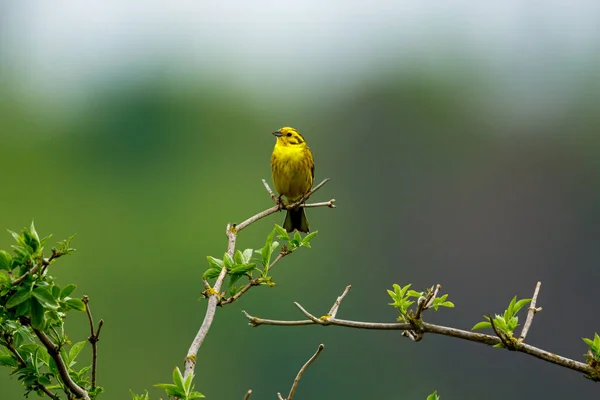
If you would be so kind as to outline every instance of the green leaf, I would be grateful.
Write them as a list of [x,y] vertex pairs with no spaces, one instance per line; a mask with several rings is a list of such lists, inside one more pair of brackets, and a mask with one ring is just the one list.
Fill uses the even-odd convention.
[[43,287],[39,286],[35,287],[32,293],[34,297],[40,301],[45,307],[50,308],[56,309],[59,307],[55,299],[52,295],[51,290],[47,287]]
[[[265,244],[269,246],[270,246],[274,239],[275,233],[277,229],[277,225],[275,225],[274,229],[270,232],[266,239],[266,240]],[[283,230],[284,232],[286,231],[284,230]]]
[[0,366],[17,367],[18,363],[16,359],[9,355],[2,353],[0,353]]
[[492,328],[492,326],[490,322],[486,321],[481,321],[471,328],[471,330],[475,330],[488,328]]
[[207,259],[209,264],[211,268],[217,269],[219,270],[223,268],[224,264],[223,260],[219,259],[216,258],[211,256],[207,256]]
[[504,314],[504,320],[508,321],[511,317],[515,315],[514,309],[516,302],[516,296],[514,296]]
[[150,398],[148,393],[147,390],[144,394],[140,395],[135,394],[131,389],[130,392],[130,393],[132,397],[132,400],[150,400]]
[[9,298],[6,304],[6,308],[9,309],[14,307],[29,299],[32,295],[32,294],[29,288],[21,288]]
[[318,235],[318,231],[314,231],[314,232],[307,234],[302,240],[302,244],[305,245],[309,244],[312,240],[313,239]]
[[178,367],[175,367],[172,376],[174,384],[179,388],[185,391],[185,388],[183,384],[183,377]]
[[254,250],[250,248],[246,249],[245,249],[242,254],[242,263],[245,264],[249,263],[250,261]]
[[229,270],[230,269],[235,265],[235,263],[232,256],[228,253],[225,253],[223,259],[225,267]]
[[234,262],[237,264],[243,264],[243,257],[242,253],[239,249],[235,251],[234,258]]
[[44,316],[45,310],[43,306],[39,301],[35,299],[31,299],[31,321],[32,325],[35,329],[42,330],[45,328],[45,320]]
[[418,292],[414,290],[408,290],[407,295],[409,297],[414,297],[418,298],[422,296],[423,296],[423,292]]
[[299,245],[302,241],[302,237],[300,233],[296,230],[294,234],[294,241],[298,243]]
[[440,400],[440,398],[437,394],[437,391],[434,391],[433,393],[428,396],[426,400]]
[[585,343],[590,347],[594,346],[594,344],[592,340],[587,338],[582,338]]
[[205,279],[213,279],[218,277],[221,271],[220,269],[210,268],[204,272],[203,277]]
[[514,314],[517,314],[520,309],[527,304],[531,302],[531,299],[520,299],[522,300],[517,301],[513,308]]
[[12,268],[12,259],[11,255],[7,252],[3,250],[0,250],[0,270],[11,270]]
[[0,270],[0,292],[2,288],[7,288],[11,286],[11,281],[10,276],[9,276],[7,271],[3,270]]
[[256,267],[256,263],[247,263],[249,264],[245,264],[237,265],[233,268],[230,271],[231,274],[243,274],[252,270]]
[[200,398],[205,398],[205,396],[201,393],[196,391],[192,391],[194,392],[189,393],[187,397],[187,400],[192,400]]
[[445,301],[438,305],[441,306],[450,308],[454,308],[455,307],[454,303],[453,303],[449,301]]
[[172,397],[185,398],[186,394],[179,388],[176,385],[172,384],[156,384],[153,386],[158,387],[164,389],[167,395],[167,396]]
[[413,284],[409,284],[402,288],[401,287],[400,294],[401,298],[404,298],[408,290],[412,285]]
[[39,243],[40,241],[39,236],[35,228],[34,221],[32,220],[29,231],[33,238]]
[[282,227],[276,224],[275,225],[275,230],[276,230],[278,235],[278,239],[283,239],[289,241],[290,239],[288,232]]
[[69,308],[80,311],[85,311],[85,304],[80,300],[82,299],[75,298],[71,298],[66,301],[66,303]]
[[84,347],[87,342],[88,341],[81,341],[72,345],[72,346],[69,351],[69,359],[68,366],[71,367],[75,364],[75,361],[77,357]]
[[60,297],[61,299],[66,297],[68,296],[74,291],[77,286],[74,284],[70,284],[66,286],[65,286],[60,293]]

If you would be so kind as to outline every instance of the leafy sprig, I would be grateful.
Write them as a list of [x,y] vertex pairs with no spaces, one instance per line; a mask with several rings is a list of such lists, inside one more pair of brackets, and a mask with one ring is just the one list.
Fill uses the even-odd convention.
[[[487,328],[496,330],[507,338],[512,341],[516,340],[514,337],[514,330],[519,326],[517,313],[526,305],[530,303],[532,299],[524,299],[518,300],[515,295],[502,315],[496,314],[493,319],[484,315],[485,321],[479,322],[473,326],[472,330],[485,329]],[[501,342],[493,347],[505,347]]]

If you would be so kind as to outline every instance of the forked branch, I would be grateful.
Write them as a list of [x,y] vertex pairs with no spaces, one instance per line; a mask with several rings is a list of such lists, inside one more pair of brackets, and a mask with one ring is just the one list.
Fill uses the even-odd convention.
[[[233,257],[235,251],[237,236],[239,232],[255,222],[272,214],[277,212],[282,209],[292,209],[300,207],[324,207],[335,208],[334,199],[325,202],[310,204],[304,204],[310,197],[314,193],[327,183],[329,179],[325,179],[319,184],[312,189],[299,201],[292,204],[283,205],[275,195],[265,180],[263,178],[263,184],[276,205],[252,216],[238,224],[228,224],[226,228],[226,235],[228,239],[227,253]],[[185,359],[185,366],[184,377],[188,376],[194,371],[196,363],[196,356],[212,324],[217,306],[222,303],[222,299],[221,290],[226,276],[228,272],[226,268],[222,268],[217,278],[213,287],[211,288],[208,282],[204,281],[208,300],[207,310],[203,322],[190,346]],[[245,289],[244,294],[252,285],[251,281]],[[227,302],[234,302],[238,297],[233,297]],[[273,262],[272,267],[279,258]]]
[[[600,381],[600,370],[585,363],[561,356],[525,343],[521,340],[510,338],[493,326],[497,336],[479,333],[420,321],[418,326],[420,334],[429,333],[453,337],[492,346],[503,344],[510,350],[527,354],[545,361],[582,373],[587,377],[595,381]],[[368,322],[339,319],[330,311],[329,315],[319,318],[305,309],[299,303],[295,302],[295,306],[309,319],[301,320],[279,320],[265,319],[253,316],[244,311],[243,312],[248,320],[249,325],[256,327],[262,325],[291,326],[317,325],[326,326],[335,326],[359,329],[382,330],[398,330],[407,332],[414,331],[416,324],[408,322],[386,323]],[[532,302],[528,319],[532,319],[532,314],[540,310],[535,308],[535,304],[533,300]],[[348,286],[342,295],[336,301],[333,308],[338,307],[349,288]],[[426,309],[430,299],[424,299],[422,309]],[[535,299],[539,290],[539,283],[534,296]],[[524,328],[524,334],[528,333]]]

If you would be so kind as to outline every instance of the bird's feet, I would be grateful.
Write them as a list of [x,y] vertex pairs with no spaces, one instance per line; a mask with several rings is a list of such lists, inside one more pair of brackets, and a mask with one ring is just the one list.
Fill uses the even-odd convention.
[[279,210],[285,209],[286,207],[286,206],[282,198],[282,195],[279,195],[277,198],[277,204],[279,208]]

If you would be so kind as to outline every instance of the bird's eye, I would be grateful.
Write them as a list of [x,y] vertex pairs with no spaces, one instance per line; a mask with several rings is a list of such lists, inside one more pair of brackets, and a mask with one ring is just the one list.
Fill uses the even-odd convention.
[[287,137],[291,137],[293,135],[291,133],[287,133]]

